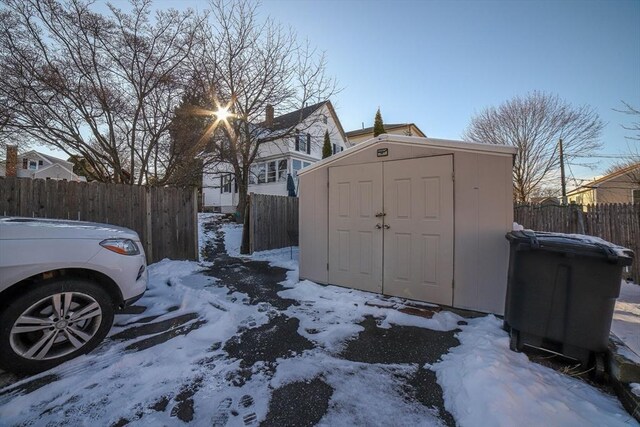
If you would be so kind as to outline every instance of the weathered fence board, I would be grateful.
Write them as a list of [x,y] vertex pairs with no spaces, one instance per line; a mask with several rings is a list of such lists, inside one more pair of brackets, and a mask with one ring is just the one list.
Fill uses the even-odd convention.
[[87,183],[37,179],[0,177],[0,215],[79,220],[105,223],[127,227],[138,233],[146,253],[148,262],[155,262],[164,258],[194,260],[198,258],[197,213],[197,195],[195,189],[183,188],[134,186],[122,184]]
[[298,198],[292,197],[256,194],[250,194],[250,224],[249,228],[250,232],[250,252],[281,248],[298,245]]
[[[566,233],[577,233],[595,236],[630,249],[634,251],[636,258],[631,268],[630,275],[636,282],[640,281],[640,263],[637,259],[640,255],[640,204],[607,204],[589,205],[584,208],[578,205],[560,206],[549,206],[525,204],[514,206],[514,221],[532,230]],[[579,226],[582,219],[583,229]]]

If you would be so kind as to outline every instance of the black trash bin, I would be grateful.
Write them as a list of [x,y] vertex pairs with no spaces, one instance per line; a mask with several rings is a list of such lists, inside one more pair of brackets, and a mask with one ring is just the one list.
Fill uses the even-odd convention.
[[512,231],[505,236],[510,242],[510,256],[505,313],[505,327],[511,334],[511,350],[520,351],[525,344],[556,352],[580,361],[586,366],[596,368],[596,376],[600,376],[604,368],[603,355],[607,348],[610,328],[616,299],[619,295],[623,268],[632,264],[633,252],[587,236],[579,236],[527,231]]

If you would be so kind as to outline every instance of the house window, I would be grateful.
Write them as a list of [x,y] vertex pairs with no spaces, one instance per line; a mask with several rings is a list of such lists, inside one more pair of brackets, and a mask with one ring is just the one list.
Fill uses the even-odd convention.
[[328,119],[326,115],[323,115],[322,118],[323,123],[326,124],[328,123]]
[[302,167],[302,163],[300,160],[294,159],[292,161],[292,176],[297,176],[297,171],[301,169]]
[[577,195],[575,199],[576,203],[582,205],[583,203],[583,195]]
[[257,165],[257,184],[261,184],[266,182],[266,165],[265,163],[261,163]]
[[267,169],[267,181],[268,183],[275,182],[276,180],[277,173],[276,168],[276,161],[271,161],[267,163],[268,168]]
[[221,176],[221,193],[231,193],[232,191],[236,193],[238,192],[238,187],[237,183],[233,174],[227,174]]
[[287,159],[283,159],[278,161],[278,181],[282,182],[287,180]]
[[28,160],[27,158],[23,158],[22,170],[23,169],[27,169],[28,167]]
[[640,203],[640,189],[633,189],[632,192],[632,199],[633,203]]
[[296,177],[299,170],[310,165],[312,163],[308,162],[294,159],[292,161],[292,176]]
[[233,175],[229,174],[227,175],[223,175],[221,178],[221,192],[224,193],[231,193],[232,183],[233,179]]
[[296,135],[295,144],[295,150],[301,152],[305,152],[308,154],[312,153],[311,152],[311,136],[309,133],[305,134],[300,133]]
[[43,160],[39,160],[38,162],[38,166],[43,166]]
[[333,150],[333,154],[336,154],[338,152],[337,147],[338,146],[334,143],[332,144]]
[[31,170],[37,170],[37,161],[31,160],[29,160],[29,165],[28,169]]
[[305,134],[298,134],[296,137],[296,151],[306,152],[307,150],[307,139]]

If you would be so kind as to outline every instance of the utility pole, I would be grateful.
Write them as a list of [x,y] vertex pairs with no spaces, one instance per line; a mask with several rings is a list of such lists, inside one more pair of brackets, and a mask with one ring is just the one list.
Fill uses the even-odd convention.
[[561,178],[562,200],[562,205],[567,205],[566,187],[565,174],[564,162],[563,145],[561,137],[559,140],[559,152],[560,162]]

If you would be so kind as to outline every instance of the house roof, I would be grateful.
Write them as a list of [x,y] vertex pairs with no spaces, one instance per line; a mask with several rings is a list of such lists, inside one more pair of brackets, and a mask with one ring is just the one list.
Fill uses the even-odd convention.
[[628,166],[620,169],[611,173],[595,179],[572,190],[566,194],[570,195],[583,192],[591,189],[598,188],[600,184],[601,184],[610,180],[624,175],[637,169],[640,170],[640,162]]
[[[331,101],[327,100],[322,102],[293,111],[280,116],[274,117],[273,124],[269,129],[272,133],[264,137],[264,140],[271,140],[279,138],[284,132],[279,131],[286,131],[293,128],[305,120],[324,105],[326,105],[344,141],[347,142],[347,136],[336,113]],[[261,122],[260,126],[265,128],[265,122]]]
[[[418,126],[413,123],[403,123],[399,124],[383,124],[385,131],[406,127],[411,127],[411,126],[415,127],[418,132],[420,137],[426,137],[426,135],[422,132]],[[373,133],[373,127],[366,128],[346,132],[347,137],[354,137],[362,135],[365,135],[369,133]]]
[[517,151],[516,147],[506,145],[482,143],[440,139],[408,136],[391,134],[382,134],[331,156],[314,163],[298,172],[301,175],[334,162],[340,159],[351,156],[360,151],[365,150],[377,143],[384,142],[401,145],[424,145],[435,148],[446,149],[451,149],[459,151],[494,153],[501,155],[515,155]]
[[55,163],[65,165],[72,165],[72,163],[68,161],[49,155],[40,152],[35,150],[30,150],[21,154],[18,154],[18,157],[24,157],[29,155],[30,154],[34,154],[38,156],[44,160],[46,160],[51,163]]
[[288,129],[295,126],[306,119],[314,112],[327,102],[330,101],[324,101],[319,103],[299,109],[283,115],[273,118],[273,125],[269,128],[275,131],[277,130]]

